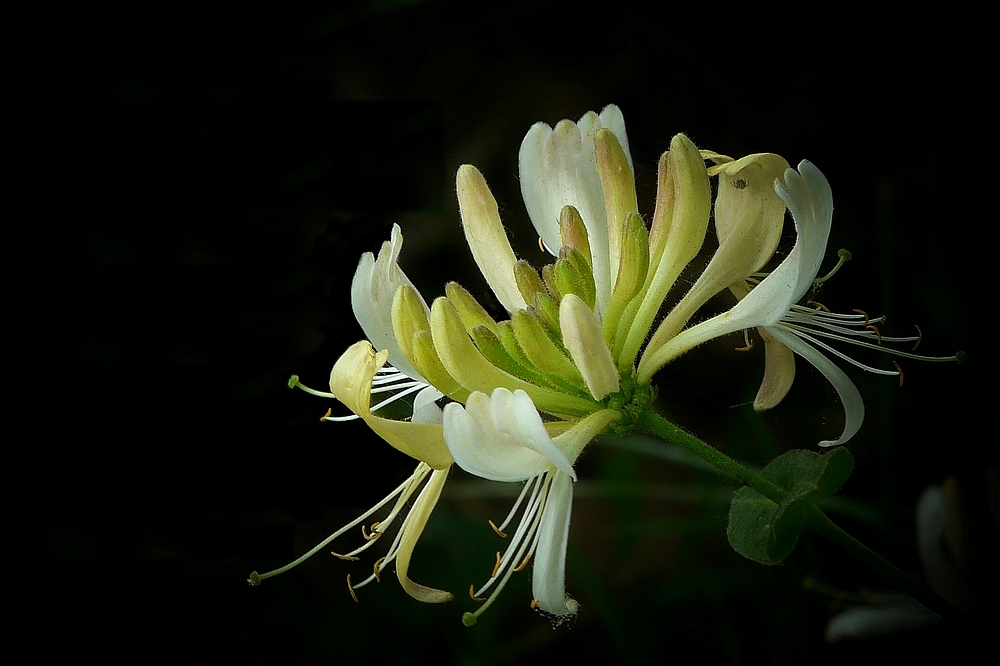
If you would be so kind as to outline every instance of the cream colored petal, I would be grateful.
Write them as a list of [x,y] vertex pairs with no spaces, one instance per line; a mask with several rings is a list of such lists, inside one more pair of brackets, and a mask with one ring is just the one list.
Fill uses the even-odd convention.
[[398,450],[437,469],[445,469],[451,464],[452,459],[444,439],[442,425],[397,421],[376,416],[370,411],[372,382],[377,370],[385,364],[388,352],[384,350],[376,353],[368,341],[360,341],[347,349],[336,363],[331,373],[330,382],[331,392],[355,414],[361,418],[383,439]]
[[779,266],[730,310],[693,326],[667,339],[658,339],[663,324],[643,354],[638,371],[639,381],[649,381],[655,371],[671,360],[700,344],[717,337],[748,328],[775,325],[786,315],[792,305],[804,295],[815,278],[825,251],[832,221],[832,195],[828,182],[820,171],[808,161],[802,161],[799,166],[801,174],[791,169],[786,170],[783,184],[780,180],[773,185],[793,214],[797,235],[796,244]]
[[499,215],[497,203],[480,172],[474,166],[464,165],[457,172],[457,193],[464,232],[473,256],[485,279],[501,303],[510,312],[527,307],[514,280],[514,266],[517,261]]
[[405,592],[419,601],[427,603],[443,603],[454,599],[451,593],[416,583],[409,578],[408,571],[414,549],[439,498],[450,469],[433,470],[429,479],[417,498],[405,521],[396,558],[397,577]]
[[646,351],[660,347],[680,332],[696,311],[712,297],[731,285],[744,280],[772,256],[783,223],[784,205],[774,191],[775,178],[782,173],[777,167],[788,164],[778,156],[766,154],[750,156],[725,165],[721,174],[715,210],[720,245],[707,266],[691,288],[661,323],[651,339]]
[[[352,281],[351,292],[352,309],[365,334],[377,350],[388,350],[391,364],[409,377],[422,381],[426,381],[410,363],[401,350],[393,331],[392,314],[393,300],[398,286],[406,285],[412,288],[412,283],[397,264],[403,240],[399,225],[394,223],[390,241],[384,242],[377,259],[370,252],[363,254]],[[427,304],[414,287],[415,293],[425,313],[430,312]]]
[[619,389],[619,374],[603,336],[601,326],[593,312],[580,298],[572,293],[563,298],[560,304],[560,325],[564,344],[595,400],[600,400]]
[[787,394],[793,383],[795,376],[795,364],[794,353],[784,344],[777,340],[764,328],[757,328],[765,346],[765,367],[764,376],[753,404],[754,411],[761,412],[768,410],[779,404]]

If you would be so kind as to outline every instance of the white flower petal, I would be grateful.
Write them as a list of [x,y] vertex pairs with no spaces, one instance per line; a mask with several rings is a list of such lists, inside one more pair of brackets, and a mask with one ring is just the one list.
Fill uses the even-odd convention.
[[512,393],[505,388],[496,388],[490,397],[478,391],[471,393],[465,407],[458,403],[449,403],[444,410],[444,438],[458,465],[468,472],[486,479],[501,481],[523,481],[555,467],[574,478],[575,474],[569,461],[555,444],[547,432],[536,409],[527,394],[519,390]]
[[411,420],[412,423],[420,423],[441,425],[443,421],[443,411],[436,403],[444,394],[432,386],[427,386],[417,393],[414,399],[413,406],[413,414]]
[[[396,340],[392,324],[392,305],[396,290],[401,285],[414,286],[399,266],[398,259],[403,241],[399,225],[394,223],[390,240],[382,244],[377,260],[370,251],[363,254],[352,281],[351,292],[352,309],[366,336],[376,350],[388,350],[390,363],[401,372],[414,379],[426,381],[407,361]],[[429,313],[426,302],[420,297],[425,310]]]
[[791,331],[780,326],[776,326],[765,329],[774,337],[810,363],[825,376],[837,392],[845,411],[845,421],[843,433],[838,439],[820,441],[819,446],[826,447],[844,444],[856,434],[863,423],[865,411],[863,399],[854,383],[844,372],[822,353],[800,338]]
[[537,608],[547,613],[557,616],[563,616],[576,613],[577,603],[567,599],[565,591],[565,563],[571,514],[573,489],[571,477],[555,471],[552,475],[551,483],[539,527],[538,541],[534,557],[532,584],[532,596],[538,601]]
[[521,190],[530,219],[549,250],[555,254],[562,245],[558,224],[560,212],[565,205],[573,205],[580,214],[588,231],[599,304],[602,311],[606,308],[612,289],[607,220],[602,184],[597,170],[594,143],[594,134],[605,126],[614,133],[632,166],[622,113],[615,105],[609,105],[599,115],[590,111],[576,123],[566,120],[559,122],[554,129],[543,123],[536,123],[525,136],[519,154]]

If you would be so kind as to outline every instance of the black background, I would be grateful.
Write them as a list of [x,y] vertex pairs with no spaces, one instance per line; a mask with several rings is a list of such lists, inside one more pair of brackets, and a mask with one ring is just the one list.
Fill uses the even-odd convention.
[[[987,428],[995,392],[987,385],[993,185],[976,110],[983,73],[978,52],[950,38],[967,27],[941,15],[909,30],[833,17],[798,25],[776,8],[746,7],[694,17],[525,2],[479,11],[457,2],[333,3],[266,8],[122,2],[25,19],[26,45],[18,65],[12,214],[10,314],[22,337],[11,351],[13,384],[4,526],[19,630],[44,652],[112,655],[175,654],[193,661],[263,662],[505,663],[585,655],[628,662],[671,661],[691,652],[709,663],[829,663],[857,654],[959,656],[978,633],[975,623],[848,644],[825,644],[824,626],[848,601],[801,588],[805,575],[850,594],[886,588],[878,578],[820,539],[807,536],[784,565],[767,569],[740,559],[724,542],[728,487],[714,477],[598,442],[580,460],[568,566],[568,589],[583,605],[575,625],[554,630],[530,609],[528,575],[516,579],[474,629],[461,626],[465,586],[488,577],[497,541],[485,521],[504,517],[510,491],[454,473],[410,571],[418,581],[458,592],[453,603],[429,608],[409,599],[392,579],[361,590],[357,607],[344,589],[348,565],[326,555],[252,590],[245,576],[283,564],[381,498],[413,465],[358,424],[320,424],[316,419],[335,404],[285,388],[291,373],[320,389],[340,351],[363,336],[350,311],[349,283],[361,252],[376,251],[397,221],[405,237],[402,266],[429,300],[455,278],[492,304],[460,233],[453,178],[459,164],[477,164],[491,185],[520,257],[542,263],[517,185],[517,148],[533,121],[557,122],[615,102],[624,111],[643,213],[652,213],[656,160],[677,131],[704,147],[735,156],[766,151],[815,162],[833,184],[836,212],[830,250],[847,246],[856,258],[822,292],[830,308],[889,315],[888,331],[904,335],[920,324],[925,354],[969,353],[966,365],[903,362],[907,383],[851,371],[867,401],[867,424],[849,446],[858,464],[835,519],[906,571],[922,576],[913,541],[913,508],[926,486],[957,478],[972,545],[969,579],[986,604],[996,595],[996,435]],[[753,465],[837,434],[842,411],[830,386],[803,362],[790,398],[764,417],[749,408],[761,371],[760,350],[740,356],[735,338],[697,349],[658,375],[661,409],[678,424]]]

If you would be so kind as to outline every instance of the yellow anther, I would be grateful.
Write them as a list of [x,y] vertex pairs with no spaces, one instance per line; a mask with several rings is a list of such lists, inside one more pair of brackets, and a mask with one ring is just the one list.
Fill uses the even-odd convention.
[[488,520],[489,524],[496,534],[498,534],[501,538],[505,538],[508,536],[502,531],[494,524],[492,520]]
[[353,556],[342,555],[338,553],[331,551],[331,554],[338,558],[342,560],[349,561],[358,561],[360,558]]
[[540,235],[538,238],[538,245],[540,249],[543,253],[547,251],[542,237]]
[[332,412],[332,408],[328,408],[328,409],[325,415],[320,418],[321,423],[322,422],[326,421],[329,417],[331,417]]
[[876,334],[877,338],[877,344],[881,346],[882,340],[880,330],[874,325],[866,325],[865,328],[872,331]]
[[470,584],[469,593],[471,599],[477,602],[483,603],[486,599],[475,596],[475,589],[473,584]]
[[496,553],[496,562],[491,575],[491,578],[496,578],[500,569],[502,562],[502,555],[498,550]]
[[355,603],[360,603],[358,598],[354,590],[353,586],[351,582],[351,575],[347,573],[347,582],[348,590]]
[[516,573],[523,571],[527,566],[531,559],[532,555],[529,553],[524,559],[517,567],[512,570]]
[[919,326],[915,324],[914,325],[918,333],[918,337],[916,341],[911,350],[911,351],[915,351],[921,342],[922,340],[922,332]]
[[376,561],[373,568],[376,581],[380,583],[381,579],[380,575],[381,567],[387,556],[383,556]]
[[536,599],[532,599],[530,606],[532,609],[536,609],[538,605],[539,601]]
[[810,305],[814,307],[818,310],[821,310],[826,312],[830,312],[829,308],[817,301],[809,300],[806,305]]
[[858,309],[853,309],[853,311],[864,316],[864,322],[863,326],[867,328],[869,325],[869,317],[867,313],[862,310]]
[[899,377],[899,386],[902,387],[904,380],[904,375],[902,370],[899,364],[895,361],[893,361],[893,365],[894,365],[898,373]]

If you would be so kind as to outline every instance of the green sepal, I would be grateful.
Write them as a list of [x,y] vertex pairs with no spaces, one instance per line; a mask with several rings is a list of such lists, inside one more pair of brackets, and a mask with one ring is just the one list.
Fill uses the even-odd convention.
[[780,504],[747,486],[743,487],[734,495],[730,509],[727,533],[731,546],[744,557],[763,564],[771,565],[779,563],[793,550],[810,513],[818,502],[832,495],[842,486],[853,470],[853,458],[847,449],[839,448],[822,455],[802,449],[790,451],[776,458],[761,471],[760,475],[786,494]]
[[560,254],[555,266],[555,276],[559,290],[564,295],[572,293],[578,296],[593,310],[596,299],[596,287],[592,271],[586,259],[578,250],[565,246],[560,250]]
[[540,277],[538,272],[531,264],[524,260],[519,260],[514,267],[514,275],[516,284],[526,304],[531,304],[538,294],[547,294],[547,288]]

